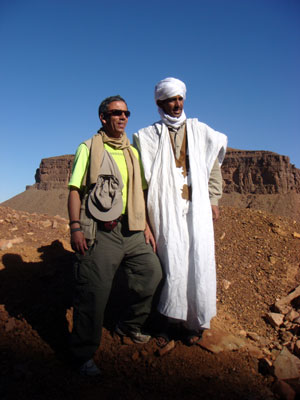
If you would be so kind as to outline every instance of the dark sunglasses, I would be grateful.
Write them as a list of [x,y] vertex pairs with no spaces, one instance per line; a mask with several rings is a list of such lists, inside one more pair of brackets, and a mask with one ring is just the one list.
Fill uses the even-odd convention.
[[128,111],[115,109],[113,110],[111,110],[105,113],[106,114],[114,116],[121,116],[124,112],[124,114],[127,119],[130,115],[130,111],[126,110]]

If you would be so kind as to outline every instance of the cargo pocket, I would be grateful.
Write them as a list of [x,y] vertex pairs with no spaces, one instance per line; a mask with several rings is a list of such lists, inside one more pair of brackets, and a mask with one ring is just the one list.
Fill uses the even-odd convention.
[[84,264],[80,262],[76,262],[74,265],[74,272],[75,282],[80,285],[83,285],[88,283],[89,281],[89,272],[88,265]]
[[94,243],[96,237],[97,227],[97,223],[92,217],[88,211],[87,206],[87,200],[89,195],[89,191],[83,197],[80,209],[80,222],[81,228],[86,240],[89,247]]

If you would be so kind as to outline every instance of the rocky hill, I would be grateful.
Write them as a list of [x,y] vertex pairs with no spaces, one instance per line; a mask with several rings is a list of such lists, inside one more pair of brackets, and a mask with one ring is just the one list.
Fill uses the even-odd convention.
[[[42,159],[39,167],[36,171],[35,177],[36,183],[33,187],[40,190],[45,190],[47,191],[55,189],[66,189],[69,180],[71,175],[72,167],[74,159],[74,155],[63,155],[65,156],[60,156]],[[28,189],[32,188],[32,186],[29,186]]]
[[224,181],[224,193],[230,194],[234,192],[242,194],[286,194],[291,192],[300,193],[300,170],[290,163],[289,157],[266,151],[250,151],[231,149],[229,147],[222,168],[222,173]]
[[[224,194],[221,201],[221,205],[264,210],[274,214],[290,217],[300,221],[300,170],[290,163],[289,157],[266,151],[252,151],[238,150],[229,148],[222,166],[222,171],[224,183]],[[6,201],[2,205],[25,211],[43,213],[67,217],[67,183],[70,178],[74,155],[66,155],[42,159],[35,175],[36,184],[26,187],[26,191]]]
[[72,327],[72,271],[73,253],[69,244],[69,230],[67,216],[67,183],[70,176],[73,159],[72,155],[43,159],[36,173],[36,183],[0,206],[0,397],[5,400],[58,399],[125,399],[149,400],[155,399],[267,400],[300,398],[299,372],[300,342],[300,278],[299,259],[300,231],[299,170],[290,164],[288,157],[269,152],[254,152],[229,149],[222,167],[224,182],[224,194],[221,207],[221,218],[215,225],[217,267],[218,313],[212,322],[212,329],[204,335],[200,346],[188,347],[176,339],[165,353],[160,351],[154,339],[146,345],[136,345],[128,341],[122,342],[113,333],[113,328],[126,301],[121,271],[117,277],[107,311],[102,344],[94,359],[104,371],[102,380],[89,380],[79,376],[69,365],[65,356],[70,331]]
[[165,352],[160,351],[154,338],[146,345],[133,344],[129,339],[123,342],[112,332],[126,301],[121,269],[116,279],[106,314],[102,343],[95,356],[95,361],[103,371],[102,379],[81,377],[69,364],[66,354],[69,332],[72,328],[72,271],[73,253],[70,246],[68,221],[64,218],[20,211],[0,206],[0,394],[2,400],[61,400],[86,399],[117,400],[121,399],[156,400],[257,400],[300,399],[300,359],[300,272],[299,265],[300,223],[288,218],[275,216],[262,211],[221,206],[221,218],[215,225],[217,272],[217,315],[212,322],[212,329],[204,334],[200,345],[188,347],[176,339]]
[[222,172],[224,183],[224,192],[220,204],[226,206],[230,206],[263,210],[277,215],[290,217],[300,221],[300,170],[290,163],[289,157],[266,151],[250,151],[231,149],[229,147],[222,168]]

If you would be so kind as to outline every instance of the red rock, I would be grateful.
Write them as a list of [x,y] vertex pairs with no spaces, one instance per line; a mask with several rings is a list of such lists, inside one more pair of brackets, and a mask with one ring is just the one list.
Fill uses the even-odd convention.
[[278,311],[283,313],[286,314],[291,311],[291,307],[290,305],[293,300],[300,296],[300,284],[298,287],[287,296],[283,298],[282,298],[276,302],[274,308],[275,306],[276,312],[278,309]]
[[228,350],[226,351],[236,350],[240,348],[245,347],[247,341],[243,338],[239,338],[233,335],[223,331],[219,330],[205,330],[199,343],[200,346],[214,353],[217,353]]
[[296,393],[290,385],[283,381],[279,380],[273,386],[273,392],[279,396],[281,400],[294,400],[296,396]]
[[298,368],[294,358],[297,358],[291,354],[286,348],[283,348],[279,355],[276,359],[274,363],[274,373],[276,377],[280,380],[288,380],[297,379],[300,377]]
[[297,340],[294,346],[294,353],[298,356],[300,356],[300,340]]
[[278,328],[284,321],[284,315],[277,313],[268,313],[266,316],[268,320],[273,327]]

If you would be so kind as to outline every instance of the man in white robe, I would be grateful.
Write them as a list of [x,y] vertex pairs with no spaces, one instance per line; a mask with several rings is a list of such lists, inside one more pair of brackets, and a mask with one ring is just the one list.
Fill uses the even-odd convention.
[[216,315],[216,280],[213,221],[219,218],[218,201],[222,194],[222,181],[220,166],[224,158],[227,144],[227,137],[211,128],[197,119],[187,119],[183,107],[186,96],[186,85],[176,78],[166,78],[158,83],[155,88],[155,99],[161,120],[148,127],[141,129],[134,136],[134,143],[140,152],[148,185],[148,195],[147,204],[149,220],[155,235],[157,251],[165,272],[165,280],[157,310],[163,315],[184,325],[189,339],[188,344],[192,344],[201,337],[201,331],[210,327],[210,319]]

